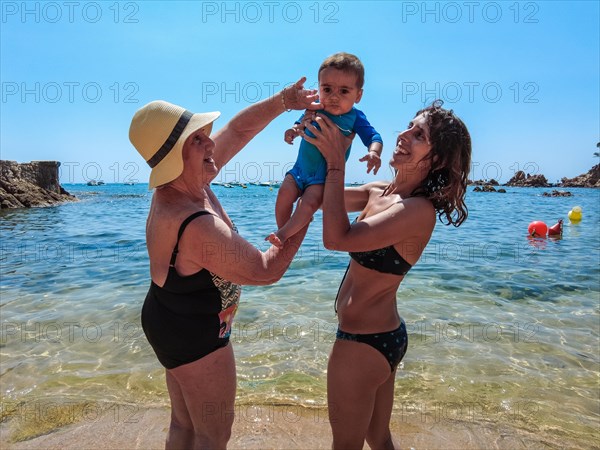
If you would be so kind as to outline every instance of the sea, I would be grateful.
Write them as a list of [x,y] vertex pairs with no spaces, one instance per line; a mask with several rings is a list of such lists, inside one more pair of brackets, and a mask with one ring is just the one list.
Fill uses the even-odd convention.
[[[546,197],[551,188],[506,188],[507,193],[481,193],[468,189],[469,219],[459,228],[438,223],[424,255],[403,281],[397,294],[398,308],[409,331],[409,350],[397,373],[393,419],[427,423],[489,425],[499,429],[538,434],[544,448],[600,448],[600,189],[569,188],[572,197]],[[149,283],[149,263],[145,245],[145,222],[152,196],[146,184],[70,185],[63,186],[80,200],[51,207],[0,211],[1,254],[0,259],[0,401],[3,419],[23,411],[44,415],[44,408],[64,404],[84,404],[88,421],[107,411],[133,418],[139,410],[170,405],[163,372],[140,327],[140,311]],[[238,374],[237,405],[285,405],[326,410],[326,377],[328,356],[335,337],[336,323],[333,301],[350,257],[344,253],[326,250],[322,244],[322,215],[318,212],[300,250],[283,279],[271,286],[245,287],[231,334]],[[244,238],[262,250],[269,248],[263,238],[275,229],[274,207],[277,193],[276,186],[212,187]],[[563,236],[556,238],[530,238],[526,229],[533,220],[552,225],[564,219]],[[582,220],[572,224],[566,216],[575,205],[582,208]]]

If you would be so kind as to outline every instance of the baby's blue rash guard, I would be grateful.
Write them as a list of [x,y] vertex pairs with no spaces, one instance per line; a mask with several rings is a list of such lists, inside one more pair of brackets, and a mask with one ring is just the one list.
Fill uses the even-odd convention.
[[[303,192],[309,185],[321,184],[325,184],[326,172],[326,163],[323,157],[317,148],[312,144],[303,139],[301,141],[297,160],[293,168],[287,173],[293,176],[299,189]],[[353,107],[349,112],[341,115],[334,115],[322,110],[318,112],[327,116],[333,121],[343,134],[347,136],[353,132],[356,132],[365,146],[368,147],[374,142],[378,142],[383,144],[380,134],[371,126],[363,112]],[[345,158],[347,160],[350,154],[351,144],[346,151]],[[311,137],[315,137],[309,130],[305,130],[306,134]],[[295,124],[300,124],[304,116],[303,114]],[[320,129],[314,121],[313,125]]]

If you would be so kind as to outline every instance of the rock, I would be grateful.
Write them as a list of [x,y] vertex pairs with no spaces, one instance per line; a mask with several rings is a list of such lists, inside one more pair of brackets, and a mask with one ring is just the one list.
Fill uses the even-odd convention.
[[589,188],[594,187],[600,187],[600,164],[593,166],[588,173],[580,175],[574,178],[569,179],[564,176],[559,184],[560,187],[585,187]]
[[476,186],[473,190],[473,192],[494,192],[505,193],[507,192],[503,189],[496,190],[493,186],[489,185],[485,184],[487,185],[480,186]]
[[562,191],[554,190],[551,192],[545,192],[541,195],[547,197],[570,197],[574,195],[571,192],[567,191]]
[[522,171],[518,171],[506,184],[506,186],[529,187],[548,187],[550,186],[545,176],[540,174],[538,175],[532,175],[526,174]]
[[0,209],[49,206],[66,201],[73,201],[78,200],[62,188],[59,183],[58,168],[61,162],[53,161],[33,161],[29,163],[18,163],[14,161],[0,160]]
[[473,185],[480,186],[489,185],[498,186],[499,184],[496,180],[492,179],[488,180],[485,180],[469,181],[468,182],[469,185]]

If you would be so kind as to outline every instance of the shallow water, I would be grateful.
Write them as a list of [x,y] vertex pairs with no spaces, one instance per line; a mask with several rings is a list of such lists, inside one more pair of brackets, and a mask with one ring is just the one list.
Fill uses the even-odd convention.
[[[598,445],[600,417],[599,387],[600,339],[600,189],[571,189],[573,198],[550,198],[540,195],[548,189],[508,188],[506,194],[468,192],[469,220],[458,229],[438,224],[428,248],[402,284],[397,301],[409,331],[409,350],[397,376],[395,414],[423,421],[463,420],[507,425],[561,439],[574,439],[586,446]],[[82,200],[52,208],[0,211],[1,255],[1,371],[2,409],[20,402],[97,402],[145,406],[169,404],[162,371],[140,328],[139,313],[149,281],[143,229],[151,197],[145,185],[109,185],[94,187],[70,185],[64,187]],[[244,287],[241,304],[232,332],[238,372],[238,405],[279,404],[326,406],[326,366],[336,327],[333,300],[348,261],[347,255],[326,250],[321,243],[321,215],[317,214],[298,256],[282,280],[272,287]],[[247,189],[214,188],[242,235],[261,249],[268,248],[263,238],[275,228],[273,213],[277,190],[250,185]],[[527,223],[537,219],[552,225],[575,205],[583,207],[583,220],[576,225],[566,221],[563,239],[530,240],[526,237]]]

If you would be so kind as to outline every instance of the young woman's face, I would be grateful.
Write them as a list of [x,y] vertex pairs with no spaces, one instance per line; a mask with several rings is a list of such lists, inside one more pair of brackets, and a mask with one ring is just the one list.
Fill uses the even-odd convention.
[[319,72],[319,100],[327,112],[336,115],[344,114],[350,111],[354,105],[360,101],[362,94],[362,89],[357,88],[357,83],[356,76],[334,68],[329,67]]
[[414,164],[425,169],[424,164],[428,165],[427,171],[431,165],[431,161],[426,158],[431,150],[432,146],[430,142],[429,129],[426,118],[424,114],[420,114],[411,121],[406,129],[398,135],[395,148],[391,158],[390,165],[395,168],[400,165],[405,164]]

